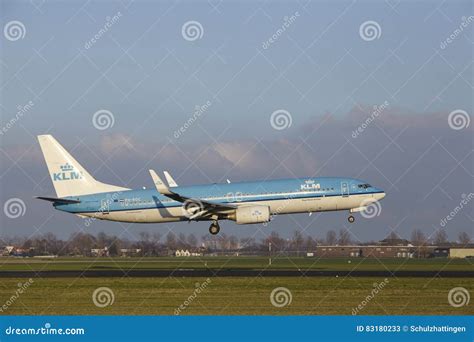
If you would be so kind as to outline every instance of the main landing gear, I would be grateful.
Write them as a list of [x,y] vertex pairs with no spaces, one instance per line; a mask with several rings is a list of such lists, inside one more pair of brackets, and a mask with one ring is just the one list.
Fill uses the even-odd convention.
[[348,221],[349,223],[353,223],[355,220],[354,216],[351,215],[348,217]]
[[215,235],[219,233],[220,229],[219,223],[216,219],[215,221],[213,221],[209,228],[209,230],[210,234]]

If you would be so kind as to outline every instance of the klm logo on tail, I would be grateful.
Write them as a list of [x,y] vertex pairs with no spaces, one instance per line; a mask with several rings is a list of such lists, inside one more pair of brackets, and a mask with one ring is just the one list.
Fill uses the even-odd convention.
[[73,166],[68,163],[65,164],[60,166],[61,172],[53,173],[53,181],[61,181],[74,180],[78,180],[83,178],[82,172],[79,171],[79,172],[75,170],[74,166]]

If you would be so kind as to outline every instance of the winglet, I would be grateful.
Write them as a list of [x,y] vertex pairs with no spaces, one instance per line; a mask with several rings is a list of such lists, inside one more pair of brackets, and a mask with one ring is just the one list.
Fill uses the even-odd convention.
[[166,180],[169,185],[169,187],[177,187],[178,185],[172,177],[168,172],[169,171],[165,171],[162,173],[164,173]]
[[160,193],[164,195],[169,195],[173,194],[166,185],[157,174],[154,170],[149,170],[149,172],[158,191]]

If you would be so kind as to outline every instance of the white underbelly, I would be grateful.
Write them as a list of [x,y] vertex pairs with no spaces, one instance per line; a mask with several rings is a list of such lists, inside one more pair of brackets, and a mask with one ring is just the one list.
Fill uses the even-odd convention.
[[[345,197],[339,196],[334,196],[311,198],[288,199],[250,202],[240,203],[242,205],[260,205],[269,206],[272,215],[285,214],[315,212],[341,210],[347,210],[369,204],[376,201],[376,200],[371,194],[365,195],[354,195]],[[143,223],[156,223],[165,222],[188,221],[187,217],[183,215],[183,210],[181,206],[178,207],[141,209],[105,212],[85,213],[81,213],[80,216],[92,217],[96,219],[126,222]]]

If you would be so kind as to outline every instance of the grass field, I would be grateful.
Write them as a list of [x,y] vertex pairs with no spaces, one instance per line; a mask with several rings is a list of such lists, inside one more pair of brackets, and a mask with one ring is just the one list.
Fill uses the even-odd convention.
[[291,269],[340,270],[409,270],[414,271],[430,270],[461,271],[474,270],[474,259],[449,259],[445,258],[429,259],[405,259],[345,258],[323,259],[299,257],[280,257],[272,258],[272,265],[268,266],[268,257],[233,257],[200,257],[180,258],[172,257],[150,258],[69,258],[47,259],[25,258],[0,258],[0,271],[59,270],[96,270],[119,269],[123,270],[134,269],[201,269],[205,268],[222,269],[226,268],[241,269]]
[[[33,282],[18,296],[12,299],[19,285],[26,282],[28,278],[0,278],[0,306],[5,304],[0,314],[48,314],[52,315],[67,314],[81,314],[104,315],[113,314],[142,315],[172,315],[178,312],[183,315],[198,314],[234,315],[238,314],[261,315],[317,315],[330,314],[349,315],[359,306],[357,314],[366,315],[378,314],[401,315],[416,314],[425,315],[444,314],[449,315],[474,314],[473,303],[457,308],[448,304],[448,293],[452,288],[463,287],[474,294],[474,283],[472,278],[427,278],[335,277],[302,277],[240,277],[186,278],[182,277],[142,278],[125,277],[107,278],[33,278]],[[64,258],[51,260],[25,259],[0,259],[0,273],[4,270],[63,270],[161,268],[268,268],[268,258],[212,258],[196,259],[159,258],[147,259],[102,258],[96,259]],[[278,258],[273,260],[271,268],[288,269],[362,270],[472,270],[472,260],[427,259],[415,260],[386,259],[378,261],[374,259],[340,259]],[[96,307],[92,298],[95,290],[100,287],[107,287],[113,292],[114,302],[106,307]],[[283,307],[275,307],[271,302],[270,297],[273,290],[279,287],[286,287],[291,295],[291,303]],[[375,286],[380,290],[374,294]],[[378,285],[384,283],[383,289]]]

